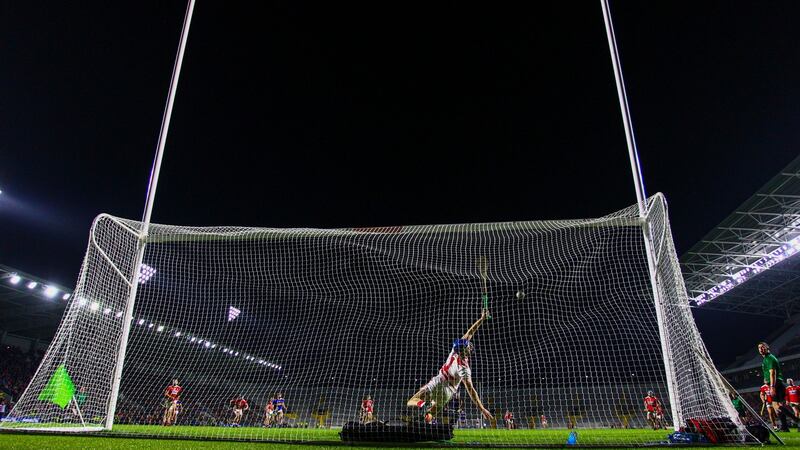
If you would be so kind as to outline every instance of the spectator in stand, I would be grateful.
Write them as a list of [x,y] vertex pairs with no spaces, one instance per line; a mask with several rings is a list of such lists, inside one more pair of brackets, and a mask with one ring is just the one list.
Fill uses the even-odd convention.
[[42,353],[38,351],[25,353],[17,347],[7,345],[0,347],[0,376],[0,391],[4,391],[14,398],[18,398],[24,391],[31,379],[42,357]]

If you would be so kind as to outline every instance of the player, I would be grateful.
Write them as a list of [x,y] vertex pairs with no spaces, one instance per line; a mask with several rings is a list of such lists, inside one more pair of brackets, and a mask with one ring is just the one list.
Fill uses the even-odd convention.
[[240,423],[243,416],[244,412],[250,409],[249,404],[245,398],[240,395],[231,401],[234,417],[231,425],[235,427],[240,427]]
[[646,414],[646,418],[648,422],[651,426],[653,430],[657,430],[660,426],[660,423],[657,417],[657,411],[661,404],[659,399],[655,396],[653,391],[651,390],[647,392],[647,395],[644,399],[644,406]]
[[488,420],[493,420],[491,413],[484,407],[472,383],[471,376],[471,370],[469,366],[469,358],[474,348],[470,341],[480,326],[488,317],[488,310],[484,309],[481,316],[467,331],[461,338],[455,340],[445,363],[440,369],[438,374],[416,392],[407,402],[407,407],[415,407],[425,411],[425,423],[432,423],[443,412],[446,405],[457,391],[463,380],[467,393],[483,415]]
[[789,431],[789,427],[787,421],[787,416],[792,418],[797,424],[800,420],[788,406],[782,404],[785,396],[785,389],[784,382],[779,361],[770,351],[769,345],[764,342],[759,342],[758,347],[759,354],[763,357],[762,364],[762,371],[764,383],[768,385],[770,390],[771,404],[779,422],[781,431]]
[[506,429],[510,430],[514,428],[514,418],[513,413],[509,411],[511,410],[506,410],[506,411],[503,417],[506,425]]
[[795,386],[793,379],[790,378],[786,380],[787,387],[785,392],[786,404],[792,409],[796,416],[800,416],[800,387]]
[[656,409],[656,420],[658,424],[658,427],[664,429],[666,428],[664,420],[664,411],[663,404],[659,403]]
[[274,409],[274,418],[273,422],[279,426],[284,424],[285,413],[287,409],[285,401],[282,393],[278,393],[272,401]]
[[546,416],[543,413],[540,418],[541,426],[543,428],[548,428],[548,424]]
[[274,414],[274,406],[273,401],[275,398],[274,396],[270,398],[265,407],[265,416],[263,424],[265,427],[269,427],[271,425]]
[[368,423],[373,421],[373,407],[374,403],[370,395],[367,395],[362,402],[361,407],[361,423]]
[[179,379],[174,379],[171,385],[166,388],[163,395],[167,398],[165,401],[165,410],[162,421],[162,426],[170,426],[175,424],[179,410],[180,402],[180,396],[183,389],[179,384]]
[[772,404],[772,397],[770,394],[770,386],[766,383],[761,386],[759,396],[762,402],[762,406],[761,413],[766,409],[769,419],[775,431],[779,428],[776,426],[775,413]]

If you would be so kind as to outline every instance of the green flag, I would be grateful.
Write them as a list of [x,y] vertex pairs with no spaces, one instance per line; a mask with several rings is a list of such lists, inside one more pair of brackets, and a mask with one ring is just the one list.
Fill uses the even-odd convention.
[[57,367],[57,368],[45,387],[37,398],[42,401],[49,401],[61,407],[62,409],[66,407],[72,399],[75,392],[74,384],[67,371],[63,363]]

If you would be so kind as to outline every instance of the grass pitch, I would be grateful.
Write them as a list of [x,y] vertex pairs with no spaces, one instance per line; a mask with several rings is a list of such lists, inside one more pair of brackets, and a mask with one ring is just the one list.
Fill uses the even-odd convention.
[[[31,449],[88,448],[95,449],[138,449],[147,448],[170,449],[229,449],[256,448],[268,450],[277,449],[314,449],[344,447],[339,442],[338,429],[281,429],[206,427],[174,427],[118,425],[113,433],[103,433],[99,435],[56,435],[0,433],[0,448]],[[456,449],[482,445],[523,444],[533,442],[544,445],[565,445],[570,430],[563,429],[530,430],[455,430],[454,440],[429,444],[415,444],[420,447],[435,446]],[[578,445],[653,444],[665,441],[668,432],[645,430],[577,429]],[[306,441],[300,444],[222,441],[208,440],[209,436],[213,439],[269,439]],[[800,448],[800,433],[793,432],[780,434],[789,448]],[[392,446],[388,443],[381,449],[398,448],[406,449],[410,446]],[[176,436],[198,440],[169,439]],[[376,446],[374,444],[362,444],[360,448]],[[148,436],[132,438],[125,435]]]

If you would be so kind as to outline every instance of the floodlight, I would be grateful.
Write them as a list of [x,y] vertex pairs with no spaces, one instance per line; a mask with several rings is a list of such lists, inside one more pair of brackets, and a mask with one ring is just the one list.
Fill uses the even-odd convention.
[[52,286],[47,286],[44,291],[44,295],[48,298],[53,298],[59,293],[58,289]]
[[79,300],[79,306],[81,306],[82,307],[87,305],[88,303],[88,299],[84,298],[86,297],[81,297]]
[[174,335],[175,337],[179,337],[183,334],[182,333],[178,331],[178,333],[177,331]]
[[207,349],[208,348],[211,346],[211,343],[207,341],[206,341],[204,345]]
[[124,312],[120,311],[115,314],[116,319],[117,318],[118,318],[122,317],[123,313]]
[[156,273],[156,269],[148,265],[143,263],[140,268],[139,281],[140,284],[143,284],[150,280]]
[[27,288],[30,289],[34,289],[38,284],[38,283],[34,281],[29,281],[31,282],[27,283]]
[[158,332],[162,332],[163,331],[165,327],[162,325],[160,325],[158,326],[156,331]]
[[103,314],[106,315],[110,314],[111,310],[112,312],[111,308],[106,308],[103,310]]
[[241,310],[233,306],[229,306],[228,313],[228,321],[232,321],[236,319],[240,314]]
[[137,325],[142,326],[140,325],[144,325],[145,321],[144,319],[140,319],[137,323]]
[[100,306],[98,302],[92,302],[90,306],[90,310],[94,311],[98,311]]
[[22,279],[19,275],[15,274],[13,274],[10,278],[9,280],[11,284],[17,285]]
[[71,294],[70,293],[66,293],[62,296],[62,300],[68,300],[71,296]]

